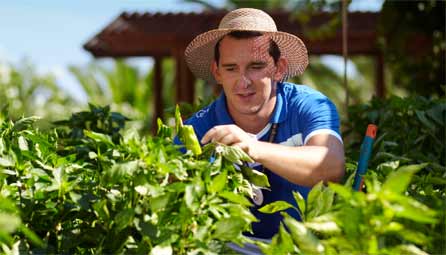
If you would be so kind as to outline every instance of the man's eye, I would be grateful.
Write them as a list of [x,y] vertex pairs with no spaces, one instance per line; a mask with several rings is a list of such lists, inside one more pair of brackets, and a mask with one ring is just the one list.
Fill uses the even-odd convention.
[[264,66],[262,65],[254,65],[256,66],[251,66],[252,69],[256,70],[260,70],[264,68]]
[[229,71],[234,71],[235,69],[236,68],[229,67],[227,68],[225,68],[225,70],[231,72]]

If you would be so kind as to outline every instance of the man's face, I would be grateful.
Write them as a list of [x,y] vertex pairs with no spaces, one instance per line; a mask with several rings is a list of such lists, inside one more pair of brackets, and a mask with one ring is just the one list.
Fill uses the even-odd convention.
[[247,115],[259,115],[263,116],[272,114],[275,104],[275,81],[281,80],[284,70],[284,59],[280,58],[276,66],[273,59],[268,53],[270,38],[264,35],[246,39],[239,39],[226,36],[221,40],[219,49],[220,55],[220,59],[218,65],[214,62],[212,69],[214,76],[218,83],[222,85],[227,99],[228,109],[232,116],[235,114],[240,116]]

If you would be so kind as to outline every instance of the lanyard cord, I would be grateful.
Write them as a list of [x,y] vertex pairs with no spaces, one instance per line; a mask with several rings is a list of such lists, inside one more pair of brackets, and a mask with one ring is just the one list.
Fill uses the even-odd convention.
[[[271,132],[269,136],[268,141],[269,143],[273,143],[277,133],[278,123],[273,123],[272,125]],[[265,168],[262,164],[262,167],[261,172],[265,172]]]
[[274,140],[277,133],[278,123],[273,123],[272,125],[271,132],[268,139],[268,142],[273,143]]

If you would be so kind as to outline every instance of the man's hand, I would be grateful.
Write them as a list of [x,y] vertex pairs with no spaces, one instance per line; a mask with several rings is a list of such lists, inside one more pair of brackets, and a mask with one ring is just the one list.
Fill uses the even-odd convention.
[[211,129],[205,134],[201,140],[201,144],[205,144],[209,142],[218,142],[227,145],[232,145],[237,146],[244,150],[248,155],[250,150],[251,145],[257,141],[253,135],[248,134],[237,126],[232,124],[233,125],[222,125],[216,126]]
[[319,134],[312,137],[309,140],[304,146],[293,147],[259,141],[235,125],[223,125],[216,126],[208,131],[201,140],[202,144],[210,142],[217,142],[229,145],[239,146],[242,149],[255,161],[291,182],[300,185],[311,187],[320,181],[339,181],[344,174],[344,153],[343,144],[335,137],[329,134]]

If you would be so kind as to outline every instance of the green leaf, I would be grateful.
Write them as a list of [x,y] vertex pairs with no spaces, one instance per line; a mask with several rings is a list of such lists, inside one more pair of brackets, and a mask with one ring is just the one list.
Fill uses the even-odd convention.
[[5,167],[13,167],[15,164],[14,159],[12,157],[8,156],[2,156],[4,157],[0,157],[0,166]]
[[45,247],[45,243],[40,239],[40,237],[27,227],[23,224],[22,223],[19,227],[19,229],[33,244],[38,246],[41,247]]
[[21,225],[21,221],[20,217],[17,216],[12,214],[1,212],[0,213],[0,233],[2,232],[11,233],[15,232],[20,225]]
[[330,189],[331,189],[337,194],[345,200],[348,201],[352,197],[353,191],[351,188],[348,188],[342,185],[335,183],[328,183]]
[[294,191],[292,193],[293,195],[299,210],[302,220],[305,220],[306,210],[306,202],[302,195],[298,192]]
[[429,164],[427,163],[423,163],[423,164],[404,166],[403,166],[399,168],[394,172],[393,172],[388,176],[386,180],[382,186],[382,191],[387,191],[394,192],[399,194],[405,191],[410,182],[413,175],[417,172],[424,168]]
[[298,251],[297,247],[295,247],[291,236],[284,227],[282,223],[280,223],[280,225],[279,230],[277,234],[273,236],[271,243],[267,245],[261,245],[260,247],[263,253],[267,255],[289,254],[294,254],[298,253]]
[[114,220],[115,221],[117,230],[120,231],[124,229],[130,224],[134,221],[133,220],[134,214],[135,214],[133,209],[128,208],[128,209],[121,210],[115,217]]
[[232,192],[226,191],[219,193],[219,196],[224,198],[230,201],[231,202],[240,204],[246,206],[251,206],[252,204],[247,198],[243,196]]
[[435,130],[435,124],[430,121],[426,116],[425,112],[417,110],[416,113],[416,115],[418,119],[424,125],[431,130]]
[[333,202],[334,196],[334,191],[324,186],[322,180],[312,188],[308,195],[307,201],[306,214],[306,221],[312,218],[325,213],[330,210]]
[[429,254],[420,249],[416,246],[412,244],[406,244],[404,245],[400,245],[393,247],[389,249],[386,249],[388,255],[389,254],[395,254],[414,255],[427,255]]
[[330,235],[341,233],[341,229],[340,228],[336,222],[334,217],[330,214],[326,214],[314,218],[309,222],[305,222],[304,224],[307,228],[315,231],[319,233]]
[[41,118],[36,116],[32,116],[30,117],[22,118],[16,122],[14,124],[12,131],[21,131],[30,127],[31,127],[32,124]]
[[195,199],[195,195],[194,188],[192,184],[188,185],[187,185],[185,189],[184,200],[186,205],[189,209],[193,210],[196,208],[193,205]]
[[221,153],[223,157],[231,162],[239,165],[243,165],[243,161],[246,162],[251,163],[255,162],[249,157],[249,155],[244,152],[240,147],[236,146],[229,146],[221,144],[218,144],[215,150],[216,150],[217,153]]
[[223,207],[225,207],[229,209],[229,211],[230,215],[240,217],[247,220],[254,222],[258,222],[258,220],[251,212],[248,208],[239,204],[228,204]]
[[176,105],[175,111],[175,115],[176,131],[179,136],[180,131],[181,133],[181,128],[183,125],[182,118],[181,120],[181,115],[179,107],[179,105]]
[[437,219],[436,217],[437,213],[421,203],[414,199],[406,196],[394,193],[381,193],[381,198],[384,202],[388,201],[384,206],[390,207],[393,211],[396,217],[404,218],[423,223],[436,223]]
[[172,134],[172,129],[169,127],[163,124],[162,120],[159,118],[157,118],[157,123],[158,127],[157,132],[157,136],[164,138],[171,138]]
[[173,254],[173,250],[170,244],[160,244],[158,245],[157,245],[150,251],[150,255],[171,255]]
[[150,203],[151,210],[155,212],[159,211],[166,208],[166,207],[169,203],[170,199],[170,194],[165,194],[163,195],[151,198]]
[[428,244],[429,240],[429,238],[424,234],[420,232],[414,231],[406,228],[402,230],[395,233],[402,237],[406,240],[413,243],[420,245],[424,245]]
[[248,179],[249,182],[257,186],[258,187],[270,187],[269,180],[268,182],[268,177],[263,173],[249,167],[242,165],[241,168],[243,174],[246,179]]
[[192,125],[185,125],[180,128],[181,130],[179,134],[180,139],[188,150],[192,151],[193,154],[197,156],[201,154],[202,152],[201,147]]
[[247,223],[245,219],[238,217],[231,217],[229,218],[222,218],[218,221],[215,224],[215,230],[213,234],[213,237],[220,240],[227,241],[232,241],[242,234],[242,233],[245,229],[247,225]]
[[93,204],[94,213],[102,220],[107,222],[110,218],[110,214],[107,205],[107,200],[103,199],[104,200],[97,201],[97,202]]
[[19,136],[18,141],[19,149],[22,151],[28,151],[29,149],[28,144],[26,140],[23,136]]
[[125,178],[133,175],[138,169],[138,162],[139,161],[135,160],[134,161],[124,162],[126,163],[115,164],[110,168],[106,169],[105,173],[102,180],[104,184],[112,184],[124,182],[127,180]]
[[86,136],[92,139],[97,142],[106,144],[107,145],[111,147],[113,147],[115,146],[110,136],[104,134],[91,131],[87,130],[85,130],[83,131]]
[[215,177],[212,180],[209,186],[209,191],[212,193],[217,193],[224,189],[227,179],[227,171],[223,171],[223,172],[219,174]]
[[322,244],[316,236],[301,223],[296,220],[287,214],[283,212],[285,226],[289,229],[294,242],[300,249],[303,253],[314,254],[323,254],[325,250],[324,246]]
[[291,208],[298,209],[294,207],[294,206],[284,201],[276,201],[262,207],[259,209],[257,210],[263,213],[271,214]]
[[334,199],[334,196],[335,192],[331,189],[327,187],[324,186],[323,191],[322,197],[323,199],[323,209],[322,209],[320,214],[324,214],[330,211],[332,207]]

